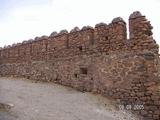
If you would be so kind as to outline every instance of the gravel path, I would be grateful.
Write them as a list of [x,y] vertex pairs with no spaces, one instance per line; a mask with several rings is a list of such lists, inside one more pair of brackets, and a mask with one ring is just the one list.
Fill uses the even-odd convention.
[[34,81],[23,79],[4,78],[0,78],[0,102],[3,103],[14,105],[9,111],[7,110],[0,110],[0,120],[139,120],[132,117],[134,116],[129,113],[127,113],[123,111],[117,111],[112,105],[113,103],[105,98],[104,98],[99,95],[94,95],[90,93],[85,93],[79,92],[67,87],[65,87],[51,83],[35,83]]

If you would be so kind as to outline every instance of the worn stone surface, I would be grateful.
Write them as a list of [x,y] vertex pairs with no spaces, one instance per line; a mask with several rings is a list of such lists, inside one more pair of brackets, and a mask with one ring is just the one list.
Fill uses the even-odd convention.
[[[0,78],[1,91],[0,97],[0,101],[3,101],[3,103],[7,103],[10,102],[9,107],[11,106],[11,109],[8,110],[8,103],[7,106],[7,110],[1,110],[0,108],[0,120],[142,120],[137,116],[132,114],[131,112],[123,110],[119,111],[115,106],[115,101],[109,99],[104,97],[86,92],[87,93],[77,91],[71,88],[58,85],[59,84],[53,84],[41,82],[35,82],[31,80],[27,80],[22,78],[8,78],[4,77],[6,78]],[[0,106],[1,108],[1,103]]]
[[0,49],[0,76],[9,76],[24,77],[37,80],[50,81],[75,88],[81,91],[89,91],[101,94],[108,97],[112,97],[125,106],[125,108],[133,110],[134,112],[143,115],[145,120],[149,119],[156,120],[160,120],[160,102],[160,80],[159,63],[158,46],[152,36],[152,27],[149,21],[139,12],[134,12],[129,19],[129,31],[130,37],[128,41],[127,36],[127,32],[126,24],[121,17],[116,18],[108,25],[103,23],[95,25],[95,28],[89,27],[84,27],[80,30],[77,28],[73,29],[70,33],[63,31],[58,34],[53,33],[48,37],[37,38],[33,41],[29,42],[24,42],[24,44],[15,45],[11,47],[7,47]]

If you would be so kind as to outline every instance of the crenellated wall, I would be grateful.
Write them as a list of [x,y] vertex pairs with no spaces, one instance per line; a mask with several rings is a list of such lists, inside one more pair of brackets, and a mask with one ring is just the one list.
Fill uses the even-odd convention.
[[108,97],[114,98],[119,104],[124,105],[128,109],[126,106],[132,105],[131,110],[143,116],[145,120],[160,120],[160,94],[159,63],[158,46],[152,36],[152,27],[149,21],[139,12],[133,12],[129,18],[129,32],[130,38],[127,40],[127,30],[125,21],[122,18],[118,17],[112,20],[111,24],[99,23],[93,28],[89,26],[83,27],[81,30],[77,27],[70,31],[63,30],[58,33],[54,32],[49,36],[36,37],[34,40],[30,40],[0,49],[0,75],[3,76],[25,77],[30,79],[48,81],[57,83],[75,88],[81,91],[88,91],[101,94]]
[[45,60],[50,60],[59,57],[72,56],[76,55],[85,54],[102,53],[102,52],[107,54],[115,52],[131,51],[144,50],[148,50],[152,51],[157,54],[158,52],[158,46],[152,37],[152,27],[147,19],[139,13],[138,12],[131,15],[130,14],[129,23],[129,31],[130,37],[131,38],[127,39],[127,30],[125,21],[121,18],[120,17],[113,19],[113,21],[108,25],[104,23],[97,24],[94,28],[88,26],[84,27],[80,30],[80,29],[76,27],[69,33],[65,30],[60,31],[60,33],[53,32],[49,37],[45,36],[40,37],[36,37],[34,40],[24,41],[23,43],[13,44],[12,46],[8,46],[0,50],[0,57],[1,63],[27,62],[28,61],[34,60],[38,61]]

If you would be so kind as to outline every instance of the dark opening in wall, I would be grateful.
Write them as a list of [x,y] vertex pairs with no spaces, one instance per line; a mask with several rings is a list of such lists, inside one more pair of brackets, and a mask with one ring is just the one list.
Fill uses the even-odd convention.
[[87,75],[88,73],[88,69],[86,68],[80,68],[80,73],[83,74]]
[[56,50],[56,47],[54,47],[53,50]]
[[82,47],[82,46],[80,46],[78,47],[81,52],[83,48]]
[[106,35],[105,39],[108,40],[108,37]]
[[74,74],[75,78],[77,78],[79,76],[76,74]]

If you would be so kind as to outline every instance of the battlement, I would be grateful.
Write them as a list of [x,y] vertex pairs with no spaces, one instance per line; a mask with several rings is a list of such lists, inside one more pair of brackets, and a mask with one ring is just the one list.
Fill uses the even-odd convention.
[[152,36],[152,27],[150,23],[140,12],[136,11],[131,14],[129,18],[129,33],[130,37],[131,38],[127,39],[127,30],[125,21],[120,17],[114,18],[111,23],[107,25],[108,24],[102,23],[96,24],[94,28],[89,26],[85,26],[81,29],[80,30],[77,26],[69,32],[66,30],[61,30],[58,34],[57,32],[53,32],[48,36],[37,37],[33,40],[34,39],[27,40],[29,41],[24,41],[21,43],[14,44],[10,46],[10,45],[0,49],[0,59],[2,63],[13,62],[21,62],[33,60],[48,60],[53,59],[59,57],[73,56],[76,55],[85,54],[102,53],[109,54],[115,52],[133,51],[142,50],[148,50],[153,52],[157,54],[158,52],[158,46]]

